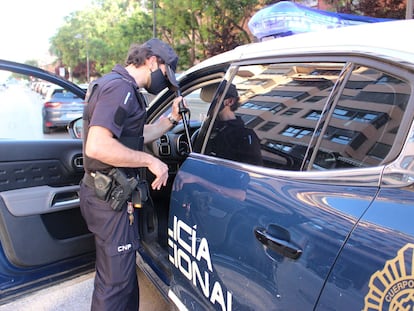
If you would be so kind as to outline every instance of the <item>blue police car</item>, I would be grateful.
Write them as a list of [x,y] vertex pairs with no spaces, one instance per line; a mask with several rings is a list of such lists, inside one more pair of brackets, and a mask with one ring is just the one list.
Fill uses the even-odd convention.
[[[156,285],[160,292],[180,310],[407,310],[414,306],[414,225],[414,138],[414,55],[412,42],[399,34],[414,32],[414,20],[382,22],[284,37],[246,45],[207,60],[189,69],[178,78],[190,112],[178,126],[144,148],[169,165],[170,178],[167,187],[151,193],[152,200],[141,208],[139,222],[141,244],[137,263]],[[90,269],[94,242],[85,228],[78,209],[77,186],[83,174],[81,140],[31,142],[0,140],[0,238],[1,244],[0,269],[2,294],[13,295],[19,288],[59,276],[58,270],[68,274]],[[235,87],[239,104],[233,109],[234,117],[247,127],[228,136],[221,143],[216,140],[229,126],[223,126],[222,114]],[[153,100],[148,110],[148,123],[153,123],[169,114],[175,94],[167,89]],[[261,160],[253,164],[244,158],[257,136]],[[31,67],[19,67],[15,64],[1,62],[1,68],[31,74]],[[238,150],[231,156],[226,156],[214,149],[221,147]],[[71,92],[83,92],[68,84]]]

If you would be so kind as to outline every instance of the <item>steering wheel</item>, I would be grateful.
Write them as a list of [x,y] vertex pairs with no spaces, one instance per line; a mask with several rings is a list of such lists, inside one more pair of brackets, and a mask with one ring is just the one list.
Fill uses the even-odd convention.
[[192,146],[194,146],[197,139],[198,135],[200,131],[200,128],[199,128],[195,130],[191,136],[190,141]]

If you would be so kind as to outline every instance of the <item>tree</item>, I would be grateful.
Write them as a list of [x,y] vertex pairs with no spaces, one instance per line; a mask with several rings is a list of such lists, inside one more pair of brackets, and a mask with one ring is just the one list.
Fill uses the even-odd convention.
[[336,12],[369,16],[374,17],[380,18],[384,18],[403,19],[405,16],[406,4],[406,0],[361,0],[357,1],[353,0],[325,0],[324,2],[332,6]]
[[151,18],[139,7],[137,2],[132,0],[96,0],[93,6],[86,10],[72,13],[65,19],[65,25],[60,28],[57,33],[51,40],[51,52],[57,56],[63,63],[72,68],[73,77],[81,81],[86,81],[87,72],[88,67],[90,76],[99,75],[110,71],[115,64],[119,63],[123,64],[128,50],[132,42],[143,42],[151,37]]
[[258,8],[259,1],[255,0],[174,0],[164,0],[157,3],[156,17],[157,23],[157,31],[162,39],[166,40],[175,47],[180,56],[180,63],[190,66],[204,59],[231,49],[239,45],[251,42],[253,38],[249,33],[247,29],[247,23],[250,18]]
[[207,56],[212,56],[234,48],[239,45],[243,44],[250,43],[252,40],[247,31],[247,23],[253,14],[258,1],[248,0],[231,1],[227,0],[216,1],[206,0],[205,3],[206,10],[205,11],[208,23],[206,26],[207,40],[208,46],[206,46]]
[[33,66],[38,67],[39,65],[37,60],[28,60],[24,62],[26,63],[25,64]]
[[[265,6],[279,2],[272,0],[174,0],[146,1],[148,8],[142,8],[138,0],[95,0],[92,6],[86,10],[72,13],[66,19],[65,24],[51,40],[51,53],[57,55],[61,62],[72,68],[73,76],[80,80],[85,80],[88,67],[91,76],[109,72],[116,63],[122,63],[132,42],[143,42],[151,38],[153,34],[153,24],[155,20],[158,37],[167,42],[176,50],[180,58],[179,65],[179,70],[189,67],[202,60],[234,48],[239,45],[254,41],[252,34],[248,30],[247,23],[253,14]],[[405,12],[405,0],[323,0],[337,12],[386,18],[404,18]],[[156,4],[156,9],[153,13],[153,4]],[[157,18],[153,21],[153,14]]]
[[358,8],[359,11],[367,15],[380,18],[384,18],[403,19],[405,18],[406,2],[408,0],[376,0],[378,1],[370,0],[362,0],[364,1],[359,1]]
[[[91,75],[107,73],[117,63],[123,63],[129,47],[132,42],[143,42],[152,37],[152,16],[151,12],[154,2],[146,1],[149,6],[147,11],[139,5],[141,1],[127,0],[95,0],[92,7],[86,10],[72,13],[65,19],[65,24],[51,40],[51,52],[57,56],[61,61],[72,69],[73,77],[79,80],[85,80],[88,67]],[[246,0],[165,0],[156,2],[156,26],[160,38],[173,46],[180,58],[179,69],[187,68],[209,57],[231,49],[239,45],[251,42],[253,38],[247,27],[247,22],[254,13],[270,1]]]

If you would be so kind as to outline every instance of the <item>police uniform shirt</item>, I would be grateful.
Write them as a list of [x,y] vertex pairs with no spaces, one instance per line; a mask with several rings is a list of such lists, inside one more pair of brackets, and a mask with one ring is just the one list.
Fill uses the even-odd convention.
[[[131,138],[139,144],[139,147],[135,146],[129,146],[125,143],[130,148],[142,150],[143,136],[143,129],[146,119],[146,108],[145,103],[138,90],[138,86],[132,76],[131,77],[125,68],[120,65],[116,65],[111,73],[97,80],[98,87],[95,94],[91,95],[88,105],[92,105],[89,109],[89,116],[90,120],[85,133],[85,140],[87,140],[87,135],[89,127],[94,126],[101,126],[111,131],[114,137],[122,141]],[[106,171],[112,167],[99,161],[90,158],[85,155],[85,169],[88,173],[98,170]],[[109,75],[113,76],[108,78]]]

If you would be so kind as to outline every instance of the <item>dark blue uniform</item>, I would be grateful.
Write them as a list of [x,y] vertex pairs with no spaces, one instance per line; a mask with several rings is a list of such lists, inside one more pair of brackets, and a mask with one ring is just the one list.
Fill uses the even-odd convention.
[[206,154],[212,155],[218,157],[235,161],[257,165],[262,165],[263,163],[261,152],[260,140],[254,130],[246,127],[242,119],[237,116],[236,119],[227,120],[225,121],[217,120],[211,136],[206,148]]
[[[136,221],[130,226],[126,205],[121,211],[113,211],[109,203],[99,199],[90,183],[83,182],[80,189],[80,201],[81,211],[90,231],[94,234],[96,247],[96,274],[91,309],[100,311],[109,310],[138,310],[139,302],[138,280],[136,274],[136,251],[139,245],[138,225]],[[101,126],[110,130],[117,139],[124,141],[134,142],[132,148],[142,150],[143,132],[146,116],[146,110],[145,103],[138,92],[138,86],[134,80],[122,66],[116,65],[111,73],[99,79],[90,85],[88,104],[85,108],[84,119],[85,141],[90,126]],[[88,158],[84,153],[85,179],[96,171],[107,172],[113,167],[94,159]]]

